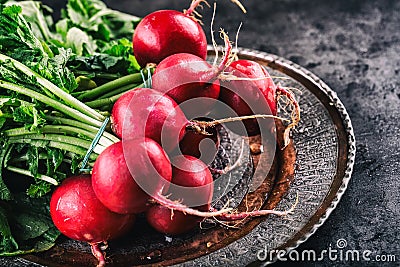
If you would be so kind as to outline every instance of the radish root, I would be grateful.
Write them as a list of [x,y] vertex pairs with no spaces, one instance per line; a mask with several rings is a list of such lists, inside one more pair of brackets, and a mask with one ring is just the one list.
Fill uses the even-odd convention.
[[[272,214],[279,216],[285,216],[293,212],[298,203],[299,198],[297,193],[295,202],[290,209],[284,211],[268,210],[257,210],[241,212],[233,211],[233,209],[225,207],[219,210],[212,208],[208,211],[202,211],[191,208],[183,204],[178,201],[174,201],[167,198],[160,193],[153,195],[152,200],[161,205],[171,210],[171,216],[173,216],[174,210],[179,211],[187,215],[191,215],[206,218],[212,217],[218,221],[234,221],[243,220],[249,217],[265,216]],[[99,255],[99,260],[101,258],[98,253],[98,251],[94,250],[93,255]],[[95,250],[97,246],[92,246]]]
[[197,18],[202,18],[202,15],[198,12],[195,10],[198,6],[199,7],[203,8],[204,7],[200,4],[204,3],[209,7],[210,7],[209,3],[205,0],[193,0],[189,8],[188,9],[183,11],[183,13],[192,19],[197,22],[201,25],[204,25],[200,19]]
[[259,114],[255,114],[255,115],[242,116],[236,117],[232,117],[211,121],[201,121],[193,120],[188,124],[187,129],[192,129],[198,133],[205,135],[211,135],[211,134],[207,132],[207,128],[212,127],[225,123],[240,121],[251,119],[255,119],[260,118],[264,119],[271,118],[279,119],[283,121],[291,122],[291,120],[284,118],[272,115]]
[[223,52],[223,57],[217,69],[217,74],[219,74],[223,72],[234,60],[234,56],[232,53],[232,44],[229,39],[229,37],[223,29],[221,29],[220,32],[220,37],[224,40],[225,48]]
[[244,152],[244,144],[245,140],[243,139],[242,141],[241,150],[238,158],[233,165],[229,165],[225,167],[225,168],[221,170],[219,169],[209,168],[212,173],[221,174],[226,174],[234,169],[240,165],[238,164],[241,164],[243,158]]
[[213,64],[214,68],[215,67],[217,66],[217,62],[219,55],[217,44],[215,40],[213,26],[214,26],[214,22],[216,11],[216,3],[214,3],[213,13],[211,21],[211,23],[210,27],[211,33],[212,44],[215,52],[215,56]]
[[92,254],[95,256],[98,261],[97,267],[104,267],[106,264],[104,252],[100,249],[99,244],[101,243],[90,243],[91,249]]
[[[218,223],[228,228],[240,228],[239,226],[243,223],[245,222],[246,218],[242,218],[244,219],[234,221],[234,222],[233,226],[232,223],[228,221],[219,220],[218,218],[214,218]],[[250,211],[249,210],[248,201],[248,196],[246,193],[245,202],[246,212]],[[227,204],[228,206],[228,203]]]
[[217,219],[221,221],[232,221],[241,220],[245,219],[249,217],[264,216],[272,214],[274,215],[281,216],[285,216],[293,212],[299,201],[299,198],[297,193],[296,195],[296,199],[294,204],[292,205],[290,209],[284,211],[268,210],[258,210],[242,212],[229,213],[225,213],[219,216],[216,216]]
[[173,210],[179,211],[185,214],[197,216],[202,217],[216,217],[222,215],[231,211],[233,209],[229,208],[219,210],[215,210],[210,212],[205,212],[194,209],[191,208],[187,206],[176,201],[173,201],[160,194],[156,194],[153,198],[157,203],[170,209]]
[[298,103],[295,98],[294,94],[278,84],[277,86],[277,90],[278,98],[279,100],[279,96],[285,96],[293,107],[293,109],[291,115],[291,122],[286,128],[283,135],[284,139],[284,145],[283,150],[290,142],[290,130],[295,127],[299,123],[300,119],[300,108]]
[[242,12],[246,14],[247,12],[247,11],[244,6],[243,6],[239,0],[231,0],[231,2],[237,5],[242,11]]

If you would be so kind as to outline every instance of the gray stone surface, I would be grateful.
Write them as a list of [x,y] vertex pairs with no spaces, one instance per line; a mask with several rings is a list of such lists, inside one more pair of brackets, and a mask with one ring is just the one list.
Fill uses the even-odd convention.
[[[305,0],[274,0],[242,1],[248,9],[248,15],[241,14],[238,9],[227,0],[218,0],[215,28],[224,27],[233,37],[241,21],[243,24],[239,39],[239,46],[270,52],[291,60],[310,70],[323,79],[338,95],[346,107],[353,122],[357,144],[357,155],[353,176],[346,193],[337,207],[323,226],[306,242],[298,248],[299,252],[310,249],[319,252],[330,247],[334,247],[338,239],[346,239],[348,249],[367,250],[373,251],[371,256],[391,254],[396,255],[397,261],[391,263],[344,261],[332,261],[327,258],[317,262],[276,263],[275,266],[400,266],[400,176],[399,172],[400,154],[400,128],[399,124],[400,114],[400,1],[380,0],[339,0],[333,1]],[[125,0],[114,1],[110,0],[106,3],[114,8],[140,16],[158,9],[184,9],[189,1],[139,0],[141,1]],[[63,1],[44,1],[55,7],[62,5]],[[210,16],[206,15],[203,20],[208,33]],[[1,258],[0,266],[12,266]],[[13,266],[28,266],[19,262]],[[204,10],[208,15],[212,11]]]

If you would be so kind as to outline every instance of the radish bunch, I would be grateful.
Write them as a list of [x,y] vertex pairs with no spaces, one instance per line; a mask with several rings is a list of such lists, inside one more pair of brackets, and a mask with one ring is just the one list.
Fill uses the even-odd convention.
[[[111,117],[113,131],[122,140],[107,147],[96,160],[91,174],[68,178],[53,194],[51,202],[51,214],[56,226],[68,237],[90,243],[94,254],[99,260],[99,267],[106,263],[98,244],[126,233],[132,225],[136,214],[145,213],[148,222],[154,229],[165,234],[174,235],[193,230],[203,218],[214,217],[220,220],[238,220],[252,216],[262,216],[270,213],[281,215],[285,213],[268,210],[261,210],[243,213],[234,213],[229,209],[215,210],[210,206],[213,195],[213,180],[209,167],[201,159],[199,144],[208,137],[218,147],[218,137],[214,127],[219,124],[244,121],[245,135],[256,135],[265,131],[274,132],[273,118],[277,115],[277,93],[285,95],[293,103],[296,113],[288,129],[296,125],[299,118],[299,109],[293,95],[275,84],[265,69],[257,63],[249,60],[234,60],[230,41],[224,34],[225,52],[220,64],[211,65],[206,60],[207,44],[204,32],[192,15],[195,8],[203,1],[193,1],[189,9],[184,13],[168,10],[157,11],[146,16],[137,27],[133,39],[134,54],[142,67],[150,63],[158,63],[152,80],[153,88],[140,88],[124,93],[114,104]],[[215,113],[215,106],[220,101],[240,117],[214,120],[212,116],[200,121],[193,118]],[[183,103],[194,101],[188,108],[182,108]]]

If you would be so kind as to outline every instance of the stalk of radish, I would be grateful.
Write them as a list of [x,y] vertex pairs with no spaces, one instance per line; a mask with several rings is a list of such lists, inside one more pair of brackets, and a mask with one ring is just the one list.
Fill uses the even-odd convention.
[[55,225],[63,234],[72,239],[87,242],[91,245],[93,255],[98,259],[98,267],[105,266],[105,258],[103,252],[99,249],[99,244],[104,243],[111,239],[115,239],[128,231],[133,226],[135,219],[135,214],[123,215],[111,212],[98,200],[92,188],[91,179],[89,175],[80,175],[65,179],[61,185],[55,190],[51,197],[50,208],[51,217]]

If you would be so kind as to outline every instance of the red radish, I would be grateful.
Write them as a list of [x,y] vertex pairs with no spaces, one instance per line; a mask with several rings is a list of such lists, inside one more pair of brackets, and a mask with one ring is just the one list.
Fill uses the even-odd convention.
[[[222,81],[220,100],[229,106],[235,112],[234,116],[243,116],[257,114],[267,114],[276,115],[277,108],[276,105],[276,86],[266,70],[259,64],[253,61],[247,60],[237,60],[230,64],[226,71],[230,73],[230,76],[235,77],[231,80]],[[244,125],[249,136],[260,134],[260,127],[262,122],[265,126],[266,122],[263,120],[250,119],[243,122]],[[270,119],[266,129],[273,127],[273,119]],[[239,128],[234,125],[229,126],[233,130]]]
[[103,254],[99,247],[99,243],[105,242],[120,236],[128,231],[133,224],[135,219],[135,215],[123,215],[114,213],[107,209],[97,198],[92,188],[90,175],[80,175],[65,179],[61,185],[55,190],[51,197],[50,208],[51,217],[55,225],[61,233],[72,239],[87,242],[91,245],[93,253],[99,261],[98,266],[105,266],[105,259]]
[[135,56],[140,66],[144,67],[149,63],[158,63],[165,58],[171,55],[179,53],[190,53],[198,56],[204,60],[207,55],[207,43],[206,36],[201,26],[192,15],[195,8],[199,5],[201,1],[197,1],[192,3],[191,7],[184,13],[172,10],[162,10],[154,12],[144,17],[136,28],[133,37],[133,48]]
[[[172,182],[168,191],[170,198],[182,201],[182,204],[174,203],[169,200],[159,196],[155,196],[155,201],[160,203],[151,207],[146,213],[147,220],[153,228],[162,233],[173,235],[184,233],[194,228],[202,219],[202,217],[215,217],[219,220],[228,221],[242,220],[248,217],[261,216],[272,214],[283,216],[293,211],[296,204],[290,209],[286,211],[262,210],[256,210],[248,212],[244,212],[228,213],[227,210],[218,211],[210,207],[213,195],[213,179],[211,174],[206,165],[200,160],[190,156],[182,155],[171,159],[174,165]],[[187,208],[191,206],[195,208]],[[206,211],[211,210],[211,212]]]
[[[170,162],[165,152],[158,143],[153,140],[146,138],[139,138],[116,143],[110,146],[100,154],[95,163],[92,172],[92,187],[97,197],[105,207],[113,211],[119,213],[139,213],[147,210],[150,200],[170,209],[192,215],[202,217],[233,216],[225,213],[231,209],[226,209],[210,212],[188,207],[188,205],[202,205],[207,203],[212,185],[201,187],[197,187],[196,191],[206,198],[196,197],[191,198],[190,196],[196,196],[191,188],[189,193],[176,185],[170,184],[172,173]],[[178,162],[177,166],[182,166],[183,173],[178,176],[183,177],[189,173],[196,176],[198,172],[202,178],[208,180],[205,170],[201,166],[193,167]],[[177,194],[186,196],[185,199],[189,204],[187,205],[171,200],[163,195],[169,187],[170,194]],[[257,211],[255,216],[260,216],[269,211]],[[246,213],[246,216],[252,216],[251,213]]]
[[215,99],[218,98],[220,90],[219,82],[217,78],[219,71],[218,69],[214,69],[207,61],[194,55],[186,53],[178,53],[170,56],[166,58],[157,66],[152,79],[152,82],[154,89],[167,94],[179,104],[187,100],[200,97],[206,97]]
[[[290,129],[297,125],[300,119],[300,111],[299,106],[293,94],[289,92],[284,88],[280,86],[276,86],[265,68],[255,61],[247,60],[238,60],[231,63],[227,70],[230,74],[222,83],[220,96],[220,100],[227,104],[231,108],[235,111],[237,115],[242,116],[257,114],[270,114],[275,116],[277,113],[277,106],[278,96],[282,95],[286,97],[293,107],[293,112],[290,117],[292,121],[286,129],[284,134],[286,146],[289,139],[289,133]],[[244,121],[247,132],[250,136],[260,134],[260,126],[267,131],[274,127],[272,120],[266,122],[261,120],[257,121],[254,119]]]
[[159,144],[152,140],[147,138],[140,138],[116,143],[110,146],[100,154],[95,163],[92,172],[92,183],[94,192],[100,201],[108,208],[112,211],[123,214],[134,213],[139,213],[145,211],[150,197],[162,191],[164,187],[168,187],[172,174],[170,162],[166,154]]
[[[205,0],[193,0],[188,10],[185,10],[184,13],[173,10],[162,10],[154,12],[144,17],[135,29],[133,37],[133,50],[139,65],[143,67],[150,63],[158,63],[168,56],[179,53],[189,53],[205,59],[207,55],[207,40],[204,32],[195,16],[199,14],[194,10],[203,2],[208,5]],[[230,0],[234,3],[246,14],[245,9],[239,0]]]
[[168,192],[172,199],[183,200],[183,203],[190,207],[198,206],[209,205],[212,199],[213,191],[213,180],[211,172],[209,170],[207,165],[200,160],[192,156],[184,155],[180,155],[172,158],[172,181],[170,186]]
[[169,235],[177,235],[182,234],[194,229],[199,223],[202,219],[201,217],[186,215],[184,213],[177,211],[173,211],[168,208],[158,204],[156,204],[150,208],[146,213],[146,218],[149,224],[156,230],[161,233]]
[[[172,168],[169,159],[165,152],[158,143],[151,139],[147,138],[138,138],[129,140],[121,141],[110,146],[99,155],[93,167],[92,174],[92,186],[98,199],[109,209],[117,213],[127,214],[130,213],[139,213],[145,211],[148,207],[150,200],[154,201],[168,208],[194,215],[206,217],[218,216],[227,210],[211,212],[202,212],[191,208],[166,198],[163,194],[169,188],[172,174]],[[203,189],[198,189],[202,192]]]
[[223,33],[226,48],[224,57],[218,66],[213,66],[203,59],[195,55],[187,53],[180,53],[171,55],[160,62],[157,66],[152,79],[153,88],[168,95],[179,104],[192,100],[184,110],[185,114],[190,118],[202,116],[207,114],[215,103],[220,93],[220,86],[218,77],[225,69],[230,59],[232,47],[230,43],[227,35]]
[[208,129],[207,130],[211,135],[207,135],[192,131],[187,131],[182,140],[179,144],[180,149],[180,153],[184,155],[190,155],[202,160],[203,162],[207,163],[211,163],[215,157],[217,151],[218,145],[218,137],[216,133],[214,128]]
[[[166,151],[169,152],[176,148],[179,142],[182,138],[184,134],[184,128],[188,121],[184,114],[174,100],[167,96],[155,90],[147,88],[140,88],[128,92],[122,95],[115,103],[112,110],[112,128],[118,137],[125,139],[137,138],[143,136],[150,138],[161,144]],[[161,142],[163,138],[165,141]]]
[[[222,122],[229,122],[233,119],[218,121],[188,121],[183,112],[173,99],[153,89],[145,88],[140,88],[128,92],[121,96],[114,105],[112,112],[112,128],[115,133],[124,140],[145,137],[155,140],[169,153],[177,147],[179,142],[183,137],[188,128],[198,132],[205,133]],[[242,118],[234,118],[237,120]]]
[[[182,155],[172,158],[173,170],[173,176],[170,188],[168,192],[171,199],[180,200],[184,204],[191,207],[195,206],[199,211],[209,211],[213,193],[213,178],[206,164],[194,157],[186,155]],[[148,210],[146,216],[150,225],[158,231],[166,234],[177,235],[188,231],[192,229],[203,219],[202,217],[187,215],[179,211],[173,212],[169,209],[160,205],[155,205]]]
[[[273,116],[277,114],[276,91],[276,86],[273,81],[266,69],[258,63],[254,61],[241,59],[243,60],[237,60],[231,63],[229,67],[234,70],[234,74],[240,71],[239,77],[244,75],[246,77],[250,79],[255,79],[250,81],[261,91],[262,95],[266,100]],[[248,81],[236,81],[232,80],[234,81],[230,81],[230,89],[233,85],[236,89],[237,88],[243,87],[250,90],[249,86]]]
[[[219,140],[217,131],[216,127],[212,127],[205,130],[210,134],[208,135],[203,134],[193,131],[186,131],[184,136],[179,145],[180,150],[180,154],[193,156],[200,159],[207,164],[212,162],[214,160],[217,150],[219,144]],[[200,118],[197,120],[203,120],[207,121],[207,118]]]

